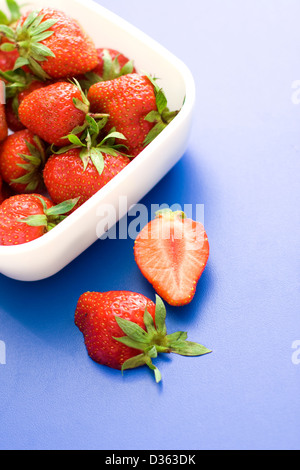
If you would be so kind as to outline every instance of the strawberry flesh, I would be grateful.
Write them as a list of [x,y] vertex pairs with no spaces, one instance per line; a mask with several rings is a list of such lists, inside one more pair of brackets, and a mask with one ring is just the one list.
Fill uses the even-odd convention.
[[181,306],[190,303],[195,294],[197,284],[206,266],[209,255],[209,243],[203,225],[190,219],[186,219],[181,217],[166,217],[158,217],[149,223],[141,232],[135,241],[134,250],[135,259],[142,273],[153,286],[156,291],[165,301],[174,306]]

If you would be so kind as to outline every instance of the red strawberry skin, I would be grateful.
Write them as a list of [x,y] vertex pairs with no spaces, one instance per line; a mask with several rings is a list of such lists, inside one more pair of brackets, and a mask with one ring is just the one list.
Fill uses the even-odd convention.
[[19,221],[19,219],[24,219],[33,215],[40,215],[44,214],[42,203],[36,196],[44,200],[48,208],[52,207],[53,203],[47,198],[36,194],[37,195],[19,195],[13,196],[3,202],[0,207],[0,245],[9,246],[23,244],[27,243],[40,237],[45,234],[45,226],[33,227]]
[[74,97],[82,101],[81,93],[75,85],[62,81],[35,90],[25,97],[21,103],[19,109],[19,118],[23,125],[49,144],[60,146],[68,145],[70,142],[64,137],[71,133],[74,128],[83,124],[85,119],[86,114],[82,111],[76,108],[73,102]]
[[115,127],[117,131],[122,133],[127,138],[126,145],[128,148],[128,153],[133,156],[137,155],[144,149],[144,141],[154,124],[144,120],[148,113],[157,110],[156,99],[154,88],[149,79],[136,73],[122,76],[112,80],[97,83],[90,88],[88,94],[88,99],[91,105],[91,111],[97,113],[105,113],[109,114],[109,118],[107,128]]
[[125,156],[119,155],[115,157],[104,153],[104,158],[105,166],[102,174],[100,175],[95,167],[90,161],[84,172],[83,162],[80,157],[80,149],[71,149],[63,154],[51,156],[47,162],[44,171],[44,178],[45,184],[52,200],[57,204],[69,199],[80,197],[80,200],[76,207],[84,203],[110,181],[115,176],[130,163],[130,159]]
[[167,303],[173,306],[181,306],[189,304],[194,297],[196,290],[197,284],[206,266],[209,256],[209,244],[207,235],[202,224],[173,213],[175,215],[171,218],[160,216],[147,224],[145,228],[141,231],[136,240],[134,246],[134,254],[137,265],[146,279],[151,283],[158,295],[164,299]]
[[[26,141],[37,148],[34,138],[34,134],[26,128],[25,130],[18,131],[8,136],[0,145],[0,171],[4,181],[9,184],[14,191],[18,193],[26,193],[26,184],[16,183],[12,183],[12,180],[17,179],[23,176],[27,173],[25,169],[22,168],[18,165],[26,163],[18,154],[22,154],[28,155],[29,151],[26,145]],[[37,192],[43,189],[41,188],[37,188]]]
[[135,323],[145,330],[145,327],[143,318],[146,306],[148,311],[154,319],[155,315],[155,304],[150,300],[140,294],[126,291],[111,291],[106,293],[91,292],[87,292],[82,295],[78,302],[75,314],[75,324],[83,334],[88,354],[95,362],[120,370],[124,362],[129,359],[138,355],[140,351],[128,347],[113,339],[113,337],[121,338],[124,334],[116,322],[115,315]]
[[[97,66],[98,60],[96,48],[93,42],[78,22],[63,12],[49,7],[41,10],[39,14],[44,16],[42,23],[48,20],[58,20],[55,24],[46,31],[55,31],[50,37],[40,42],[50,49],[55,55],[55,57],[48,57],[47,60],[40,62],[42,69],[52,78],[71,78],[77,75],[83,74],[92,70]],[[23,23],[27,15],[20,20]]]

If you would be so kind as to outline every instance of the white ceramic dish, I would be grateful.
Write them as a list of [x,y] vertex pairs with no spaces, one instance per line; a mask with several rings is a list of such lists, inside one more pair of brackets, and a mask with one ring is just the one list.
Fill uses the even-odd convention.
[[[96,233],[99,228],[99,216],[96,211],[104,204],[111,204],[119,216],[117,220],[124,216],[131,205],[138,203],[180,159],[185,152],[190,131],[195,98],[195,84],[189,69],[178,59],[158,43],[124,20],[91,0],[39,0],[31,3],[37,8],[50,6],[64,11],[80,21],[82,25],[89,33],[98,47],[110,47],[121,51],[133,60],[138,71],[144,71],[161,78],[159,82],[167,95],[169,106],[172,110],[179,109],[185,101],[181,111],[171,123],[149,146],[118,175],[94,196],[58,226],[41,238],[27,244],[11,247],[0,246],[0,272],[8,277],[22,281],[35,281],[44,279],[56,274],[96,241],[103,233]],[[119,207],[120,196],[126,196],[128,204],[122,208]],[[115,224],[115,220],[112,216],[109,222],[109,228]],[[1,10],[5,1],[0,0]]]

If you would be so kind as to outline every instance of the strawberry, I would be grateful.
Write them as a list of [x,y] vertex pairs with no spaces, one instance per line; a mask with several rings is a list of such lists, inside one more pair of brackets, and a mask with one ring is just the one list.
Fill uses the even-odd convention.
[[104,186],[129,164],[130,160],[127,156],[116,153],[110,154],[111,150],[102,148],[102,156],[99,165],[95,166],[90,156],[84,162],[80,155],[82,151],[78,148],[74,148],[69,150],[62,154],[54,155],[50,157],[45,167],[43,175],[48,192],[54,202],[59,203],[66,199],[80,197],[77,207],[85,202]]
[[148,365],[150,369],[154,371],[156,382],[161,382],[161,375],[157,367],[153,365],[152,359],[157,357],[158,353],[174,353],[186,356],[198,356],[210,353],[209,349],[199,344],[187,341],[187,333],[179,332],[168,335],[166,325],[166,309],[161,299],[156,295],[156,304],[141,294],[127,291],[111,291],[102,293],[98,292],[86,292],[79,298],[75,314],[75,323],[83,335],[88,354],[94,362],[120,370],[132,369],[144,365]]
[[0,245],[6,246],[24,244],[39,238],[52,229],[59,223],[66,218],[66,216],[78,201],[67,201],[58,206],[54,206],[51,200],[45,197],[35,194],[25,195],[23,194],[10,197],[3,202],[0,207]]
[[137,238],[134,245],[134,255],[137,264],[142,273],[153,286],[157,293],[168,303],[173,306],[182,306],[191,302],[195,294],[197,284],[206,266],[209,255],[209,243],[203,225],[185,217],[185,213],[168,210],[158,211],[156,218],[148,223],[140,233]]
[[69,141],[63,137],[71,133],[75,128],[83,125],[88,111],[88,105],[83,102],[83,98],[81,90],[74,84],[63,81],[60,81],[44,87],[34,90],[23,99],[19,107],[19,118],[23,125],[46,142],[58,146],[66,145]]
[[107,128],[114,128],[125,136],[127,140],[127,144],[130,155],[137,156],[174,118],[178,113],[178,111],[170,112],[167,106],[167,101],[163,92],[157,85],[155,80],[148,76],[143,76],[136,73],[131,73],[114,79],[97,83],[90,87],[87,97],[90,103],[91,111],[97,113],[107,113],[109,117]]
[[33,11],[23,16],[19,21],[15,29],[11,28],[6,25],[0,25],[0,29],[11,43],[18,49],[20,56],[15,65],[16,69],[18,67],[28,66],[35,75],[43,80],[51,78],[57,79],[76,76],[91,71],[97,66],[98,60],[96,48],[93,42],[77,21],[72,18],[63,12],[52,8],[45,8],[39,11]]
[[27,193],[42,192],[44,188],[42,173],[46,158],[45,153],[44,146],[40,139],[27,129],[10,134],[0,145],[0,171],[5,182],[9,184],[14,191],[18,193]]

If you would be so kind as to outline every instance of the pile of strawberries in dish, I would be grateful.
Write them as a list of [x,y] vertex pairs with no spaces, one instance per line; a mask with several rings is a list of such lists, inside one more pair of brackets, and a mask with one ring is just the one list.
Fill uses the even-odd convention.
[[22,15],[18,6],[14,0],[7,0],[11,18],[0,11],[0,79],[5,83],[6,103],[0,106],[0,245],[16,245],[29,242],[45,234],[96,193],[130,163],[168,125],[178,112],[169,110],[164,92],[152,76],[138,73],[133,62],[119,51],[97,47],[78,22],[63,12],[50,8],[30,12]]

